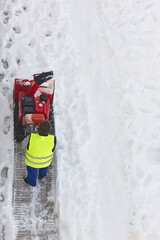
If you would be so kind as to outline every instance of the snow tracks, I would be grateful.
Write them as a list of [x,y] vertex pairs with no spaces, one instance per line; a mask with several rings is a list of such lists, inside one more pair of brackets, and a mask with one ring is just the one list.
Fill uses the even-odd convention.
[[25,172],[25,164],[24,159],[25,153],[25,149],[21,143],[15,143],[15,159],[14,172],[13,195],[13,212],[15,223],[15,240],[28,240],[32,239],[45,240],[43,239],[50,240],[57,240],[57,233],[56,222],[57,216],[55,212],[55,197],[56,167],[55,156],[52,164],[49,168],[48,174],[46,178],[40,181],[37,180],[37,186],[33,188],[29,186],[23,181],[23,177],[26,173]]

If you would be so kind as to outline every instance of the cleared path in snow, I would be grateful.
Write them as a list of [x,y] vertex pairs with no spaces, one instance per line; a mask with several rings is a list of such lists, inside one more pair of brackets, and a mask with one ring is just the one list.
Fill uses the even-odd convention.
[[56,224],[57,216],[55,212],[55,201],[56,185],[55,187],[56,179],[56,161],[55,157],[48,171],[47,177],[39,182],[37,179],[37,187],[32,187],[28,186],[23,180],[23,178],[26,174],[26,168],[24,160],[25,152],[25,144],[19,143],[15,143],[15,156],[14,171],[13,194],[13,212],[15,227],[15,238],[13,239],[20,240],[39,239],[57,240],[57,229]]

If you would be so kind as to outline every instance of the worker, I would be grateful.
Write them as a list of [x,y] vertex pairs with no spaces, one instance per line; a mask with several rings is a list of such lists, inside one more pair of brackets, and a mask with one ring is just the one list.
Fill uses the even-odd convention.
[[38,172],[39,169],[39,179],[43,179],[47,174],[47,172],[48,168],[52,161],[56,145],[56,138],[54,135],[50,135],[49,133],[51,129],[51,123],[47,120],[45,120],[40,123],[39,130],[39,134],[31,133],[29,141],[26,150],[25,162],[27,166],[27,175],[28,176],[24,177],[24,181],[28,184],[32,186],[36,186],[36,183]]

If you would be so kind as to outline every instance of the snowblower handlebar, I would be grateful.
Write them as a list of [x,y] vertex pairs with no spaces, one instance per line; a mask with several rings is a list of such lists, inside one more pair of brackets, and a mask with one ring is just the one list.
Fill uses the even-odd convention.
[[50,72],[45,72],[37,74],[32,75],[34,76],[34,78],[35,82],[39,85],[40,85],[45,82],[51,79],[52,77],[53,79],[54,74],[53,76],[53,71],[48,71]]
[[[53,71],[48,71],[50,72],[43,72],[38,74],[34,74],[33,76],[34,78],[33,80],[23,79],[16,78],[15,80],[14,95],[14,102],[17,104],[20,98],[20,93],[24,96],[33,97],[36,92],[40,86],[40,85],[54,77]],[[53,92],[51,93],[47,93],[47,94],[49,97],[50,101],[53,101],[54,91],[54,85],[53,86]],[[52,82],[54,83],[54,81]]]

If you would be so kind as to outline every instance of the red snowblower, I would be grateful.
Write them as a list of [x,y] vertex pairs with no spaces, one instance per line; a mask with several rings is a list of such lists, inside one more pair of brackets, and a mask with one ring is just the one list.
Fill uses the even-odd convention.
[[21,79],[15,78],[14,97],[14,140],[18,142],[22,142],[24,138],[28,136],[31,133],[38,133],[38,129],[41,122],[46,119],[51,122],[52,126],[50,134],[55,134],[54,120],[53,103],[54,94],[55,88],[55,81],[51,78],[53,78],[53,71],[45,72],[38,74],[33,75],[34,79],[32,80],[25,79]]

